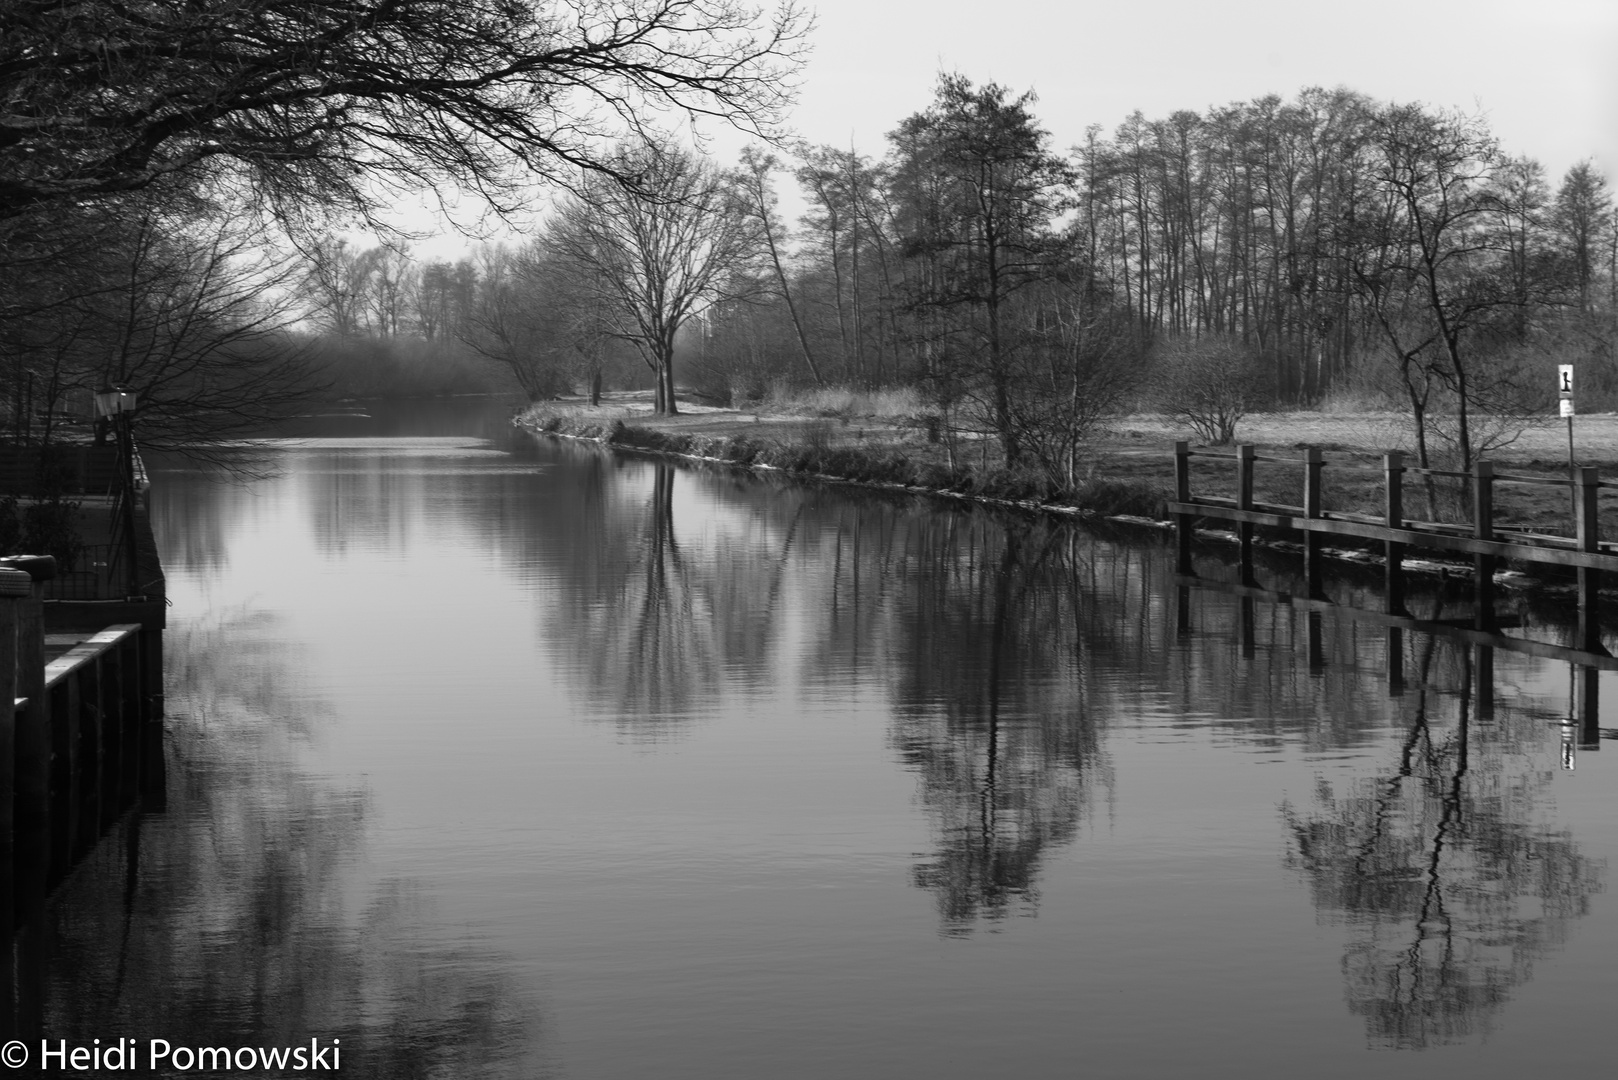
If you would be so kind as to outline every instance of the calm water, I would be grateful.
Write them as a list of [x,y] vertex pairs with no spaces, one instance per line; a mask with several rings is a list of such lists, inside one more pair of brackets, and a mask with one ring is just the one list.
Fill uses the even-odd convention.
[[1322,666],[1307,663],[1305,616],[1259,603],[1240,633],[1241,601],[1195,590],[1184,630],[1164,551],[1150,541],[899,498],[625,459],[504,430],[496,407],[344,421],[343,435],[278,445],[280,477],[235,488],[174,468],[157,473],[155,518],[170,587],[168,805],[114,834],[56,900],[41,963],[46,1034],[233,1046],[341,1038],[347,1075],[620,1078],[1288,1077],[1604,1075],[1618,956],[1618,912],[1608,885],[1618,840],[1618,742],[1562,760],[1568,665],[1497,654],[1490,697],[1468,646],[1409,637],[1404,693],[1389,695],[1381,630],[1327,618]]

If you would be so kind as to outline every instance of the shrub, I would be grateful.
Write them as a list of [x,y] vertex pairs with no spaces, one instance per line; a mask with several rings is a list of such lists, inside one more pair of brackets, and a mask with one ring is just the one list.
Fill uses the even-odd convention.
[[1231,443],[1239,420],[1265,402],[1267,391],[1267,377],[1260,358],[1235,338],[1212,335],[1193,340],[1184,338],[1169,342],[1158,351],[1154,384],[1165,415],[1190,427],[1203,441],[1217,446]]

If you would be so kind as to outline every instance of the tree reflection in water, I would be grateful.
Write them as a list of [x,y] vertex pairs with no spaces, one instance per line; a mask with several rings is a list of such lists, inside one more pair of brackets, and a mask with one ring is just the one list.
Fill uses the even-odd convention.
[[[957,936],[1036,910],[1042,862],[1079,836],[1096,800],[1111,798],[1112,777],[1102,738],[1113,714],[1137,715],[1154,700],[1180,725],[1214,730],[1249,750],[1297,743],[1313,754],[1377,744],[1390,718],[1377,654],[1384,639],[1341,624],[1325,642],[1323,671],[1309,664],[1306,619],[1287,608],[1245,612],[1232,628],[1230,603],[1204,595],[1193,617],[1209,631],[1178,635],[1171,560],[1138,538],[974,509],[942,513],[927,500],[774,483],[736,474],[613,461],[592,450],[562,447],[556,455],[586,458],[553,488],[527,539],[567,566],[547,622],[588,700],[638,738],[662,738],[738,691],[755,701],[880,680],[895,752],[915,776],[934,839],[912,868],[913,883],[934,895],[944,934]],[[1409,1046],[1459,1036],[1528,976],[1528,967],[1584,908],[1598,875],[1565,835],[1537,824],[1548,776],[1526,771],[1543,742],[1536,717],[1477,720],[1467,656],[1426,638],[1425,668],[1411,685],[1461,685],[1459,696],[1412,690],[1405,747],[1392,775],[1353,792],[1325,791],[1309,813],[1288,808],[1293,864],[1311,876],[1321,909],[1340,913],[1362,936],[1346,962],[1356,1008],[1369,1016],[1378,1041]],[[1453,709],[1455,719],[1430,720],[1429,709]]]
[[534,1009],[495,960],[458,945],[421,943],[420,930],[433,922],[427,905],[409,881],[384,881],[369,887],[356,876],[366,822],[366,797],[306,771],[298,764],[320,705],[296,693],[296,656],[280,646],[269,616],[226,612],[211,624],[169,630],[168,805],[163,814],[134,815],[102,842],[49,903],[42,920],[18,937],[23,1036],[89,1046],[95,1038],[165,1039],[175,1046],[283,1046],[341,1039],[343,1075],[394,1078],[434,1076],[536,1076],[547,1070],[535,1055]]
[[1036,875],[1045,852],[1072,839],[1089,801],[1091,781],[1100,769],[1099,738],[1089,712],[1082,664],[1071,626],[1061,626],[1063,601],[1072,598],[1076,579],[1066,557],[1075,554],[1074,536],[1043,528],[1009,530],[986,518],[947,521],[943,535],[918,534],[917,562],[924,562],[909,604],[903,636],[906,680],[897,714],[894,740],[906,763],[920,774],[922,803],[933,813],[941,839],[940,849],[914,869],[915,884],[934,892],[946,935],[966,934],[981,920],[996,921],[1014,913],[1031,914],[1037,905]]
[[[1497,719],[1479,715],[1474,699],[1474,662],[1466,647],[1427,638],[1419,656],[1420,678],[1397,759],[1381,776],[1366,779],[1341,792],[1322,781],[1310,812],[1282,807],[1291,841],[1286,863],[1307,876],[1318,909],[1345,922],[1353,937],[1342,962],[1350,1008],[1365,1019],[1372,1046],[1403,1049],[1455,1042],[1491,1026],[1493,1015],[1531,975],[1533,962],[1564,941],[1570,922],[1586,913],[1590,896],[1601,889],[1602,865],[1583,857],[1568,833],[1542,823],[1553,773],[1528,755],[1540,743],[1543,718],[1530,710]],[[1460,687],[1442,696],[1427,688],[1437,682]]]

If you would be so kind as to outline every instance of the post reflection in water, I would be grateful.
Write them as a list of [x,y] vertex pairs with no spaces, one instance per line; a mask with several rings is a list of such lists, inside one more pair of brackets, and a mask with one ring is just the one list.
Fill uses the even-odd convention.
[[[1381,774],[1338,787],[1322,781],[1311,808],[1284,807],[1292,844],[1287,864],[1306,875],[1317,907],[1350,927],[1351,939],[1343,964],[1350,1008],[1365,1019],[1370,1039],[1377,1046],[1404,1049],[1453,1042],[1490,1029],[1497,1013],[1532,973],[1533,964],[1566,940],[1572,921],[1587,914],[1591,897],[1602,888],[1603,867],[1582,856],[1569,831],[1547,826],[1543,819],[1553,774],[1526,752],[1544,742],[1545,719],[1531,712],[1492,717],[1475,700],[1476,661],[1470,648],[1429,638],[1421,642],[1416,666],[1420,688],[1408,698],[1398,753]],[[1433,692],[1435,684],[1455,688],[1447,694]]]
[[[284,477],[244,492],[158,475],[173,589],[169,810],[131,822],[63,892],[34,948],[45,1034],[104,1038],[111,1018],[137,1036],[226,1041],[340,1035],[355,1076],[953,1077],[988,1075],[1506,1077],[1534,1068],[1587,1075],[1598,1017],[1618,923],[1600,901],[1617,801],[1606,755],[1581,748],[1574,773],[1561,769],[1564,720],[1577,711],[1579,747],[1594,747],[1596,692],[1551,663],[1183,584],[1157,536],[631,457],[523,435],[516,455],[433,428],[430,437],[329,440],[286,449]],[[1332,600],[1378,606],[1362,581],[1331,584]],[[1412,590],[1410,605],[1439,620],[1443,596]]]
[[[891,743],[916,777],[937,846],[913,866],[912,882],[933,894],[946,937],[1037,910],[1042,861],[1076,841],[1096,800],[1110,801],[1116,777],[1105,748],[1110,716],[1131,712],[1130,693],[1165,689],[1182,714],[1275,748],[1296,740],[1318,755],[1374,745],[1391,726],[1400,734],[1385,775],[1320,782],[1311,805],[1282,804],[1288,844],[1283,864],[1308,879],[1317,908],[1350,934],[1342,968],[1350,1011],[1364,1019],[1372,1045],[1406,1049],[1459,1041],[1484,1031],[1601,889],[1604,866],[1583,856],[1568,829],[1549,826],[1544,714],[1535,709],[1494,712],[1493,652],[1461,643],[1361,626],[1237,597],[1210,618],[1210,598],[1171,585],[1157,552],[1044,520],[968,511],[939,513],[920,503],[744,481],[657,464],[644,502],[622,504],[644,524],[602,527],[618,555],[591,553],[565,627],[589,627],[574,640],[601,698],[613,702],[623,723],[663,723],[721,692],[722,673],[757,683],[793,618],[777,610],[784,594],[813,590],[812,615],[799,627],[816,670],[851,680],[884,677],[890,690]],[[715,523],[714,506],[685,501],[693,522],[681,523],[682,487],[745,510],[750,527]],[[602,566],[617,580],[601,603]]]

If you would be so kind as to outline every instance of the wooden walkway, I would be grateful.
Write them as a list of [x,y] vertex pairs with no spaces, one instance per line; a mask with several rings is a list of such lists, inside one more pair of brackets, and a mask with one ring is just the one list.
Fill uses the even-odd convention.
[[[1307,602],[1331,606],[1321,587],[1326,539],[1336,536],[1380,545],[1384,564],[1384,618],[1399,628],[1425,629],[1405,607],[1405,558],[1414,549],[1471,555],[1475,605],[1472,631],[1493,647],[1561,658],[1605,669],[1618,668],[1600,637],[1600,586],[1605,572],[1618,572],[1618,544],[1600,539],[1599,492],[1618,485],[1601,479],[1595,467],[1580,468],[1569,480],[1499,473],[1489,461],[1478,462],[1471,473],[1409,468],[1398,451],[1385,453],[1380,471],[1382,514],[1374,515],[1322,510],[1327,464],[1321,450],[1309,448],[1301,459],[1261,456],[1248,444],[1227,452],[1191,449],[1188,442],[1178,442],[1175,451],[1176,498],[1168,505],[1176,521],[1178,574],[1193,580],[1192,544],[1199,519],[1225,520],[1236,525],[1242,587],[1258,590],[1254,569],[1255,530],[1260,527],[1296,533],[1302,542]],[[1573,569],[1577,577],[1578,629],[1573,648],[1500,635],[1495,606],[1495,575],[1505,561],[1554,565]],[[1577,525],[1572,537],[1520,528],[1501,529],[1494,522],[1495,490],[1497,484],[1528,484],[1568,490]],[[1405,514],[1405,480],[1411,476],[1441,477],[1465,483],[1471,521],[1461,524],[1413,520]],[[1302,506],[1260,503],[1254,495],[1254,467],[1260,461],[1297,468],[1302,476]],[[1234,461],[1234,489],[1231,495],[1196,494],[1192,490],[1192,459],[1199,457]],[[1367,471],[1362,467],[1333,464],[1333,470]]]

